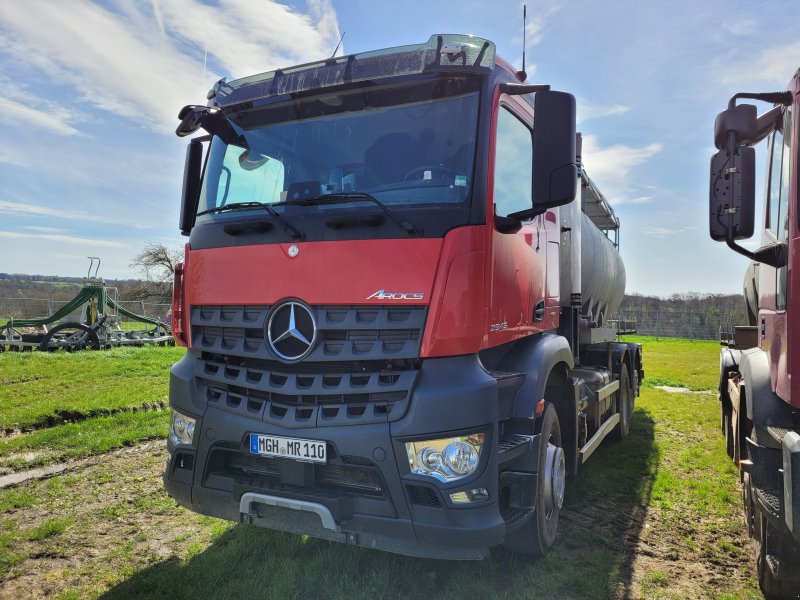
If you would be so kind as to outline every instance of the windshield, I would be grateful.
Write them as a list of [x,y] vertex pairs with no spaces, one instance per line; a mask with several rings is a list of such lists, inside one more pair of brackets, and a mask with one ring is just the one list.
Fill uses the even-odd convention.
[[[315,198],[329,194],[368,193],[384,204],[395,207],[422,205],[457,206],[467,202],[471,188],[479,105],[479,78],[466,76],[448,76],[407,84],[373,86],[307,98],[277,101],[227,114],[236,134],[236,139],[225,140],[215,137],[211,146],[197,213],[232,205],[256,202],[270,204]],[[224,210],[200,215],[199,220],[232,218],[235,211]],[[303,210],[328,212],[341,208],[341,204],[311,204]]]

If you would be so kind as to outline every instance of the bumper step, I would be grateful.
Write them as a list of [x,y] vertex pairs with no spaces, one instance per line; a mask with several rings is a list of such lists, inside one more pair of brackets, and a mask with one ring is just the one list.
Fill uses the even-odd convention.
[[504,463],[515,459],[531,450],[533,442],[534,436],[519,434],[511,434],[503,437],[499,440],[497,454],[499,463]]

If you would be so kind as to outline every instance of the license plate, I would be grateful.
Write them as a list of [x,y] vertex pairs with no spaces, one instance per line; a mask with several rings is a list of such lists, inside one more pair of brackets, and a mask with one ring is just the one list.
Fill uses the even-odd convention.
[[324,441],[301,439],[259,434],[250,434],[250,450],[252,454],[292,459],[307,462],[326,463],[326,445]]

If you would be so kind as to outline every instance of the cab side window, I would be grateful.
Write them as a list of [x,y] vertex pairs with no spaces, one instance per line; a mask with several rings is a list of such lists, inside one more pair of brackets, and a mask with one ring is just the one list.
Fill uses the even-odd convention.
[[[767,227],[779,242],[787,242],[789,223],[788,216],[791,164],[791,149],[792,115],[791,109],[786,109],[780,128],[772,134],[768,195],[768,216]],[[786,307],[786,299],[787,267],[782,267],[776,271],[776,308],[783,311]]]
[[504,216],[531,208],[532,178],[532,132],[524,123],[505,107],[501,107],[498,115],[494,171],[493,194],[496,215]]

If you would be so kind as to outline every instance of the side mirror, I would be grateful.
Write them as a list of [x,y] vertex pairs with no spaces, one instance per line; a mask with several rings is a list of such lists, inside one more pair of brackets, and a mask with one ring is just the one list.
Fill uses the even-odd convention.
[[576,109],[574,96],[568,93],[548,90],[535,92],[534,99],[532,208],[508,215],[513,218],[526,219],[542,213],[548,209],[568,203],[574,199],[577,189],[578,169],[576,159]]
[[710,237],[716,241],[726,241],[729,235],[736,240],[751,238],[754,232],[755,174],[755,149],[747,146],[738,146],[731,155],[723,148],[712,157],[710,171],[710,194],[709,198],[710,212]]
[[176,135],[183,137],[190,135],[198,130],[203,124],[203,120],[207,113],[208,109],[206,106],[196,105],[187,105],[179,112],[178,117],[181,121],[179,125],[176,129]]
[[198,131],[202,126],[207,132],[222,138],[227,144],[238,137],[233,128],[225,117],[221,110],[200,105],[187,105],[179,112],[178,117],[181,121],[179,125],[176,129],[176,135],[183,137],[190,135]]
[[203,152],[203,143],[199,138],[191,140],[187,148],[184,173],[179,226],[182,235],[189,235],[194,223],[200,192]]

